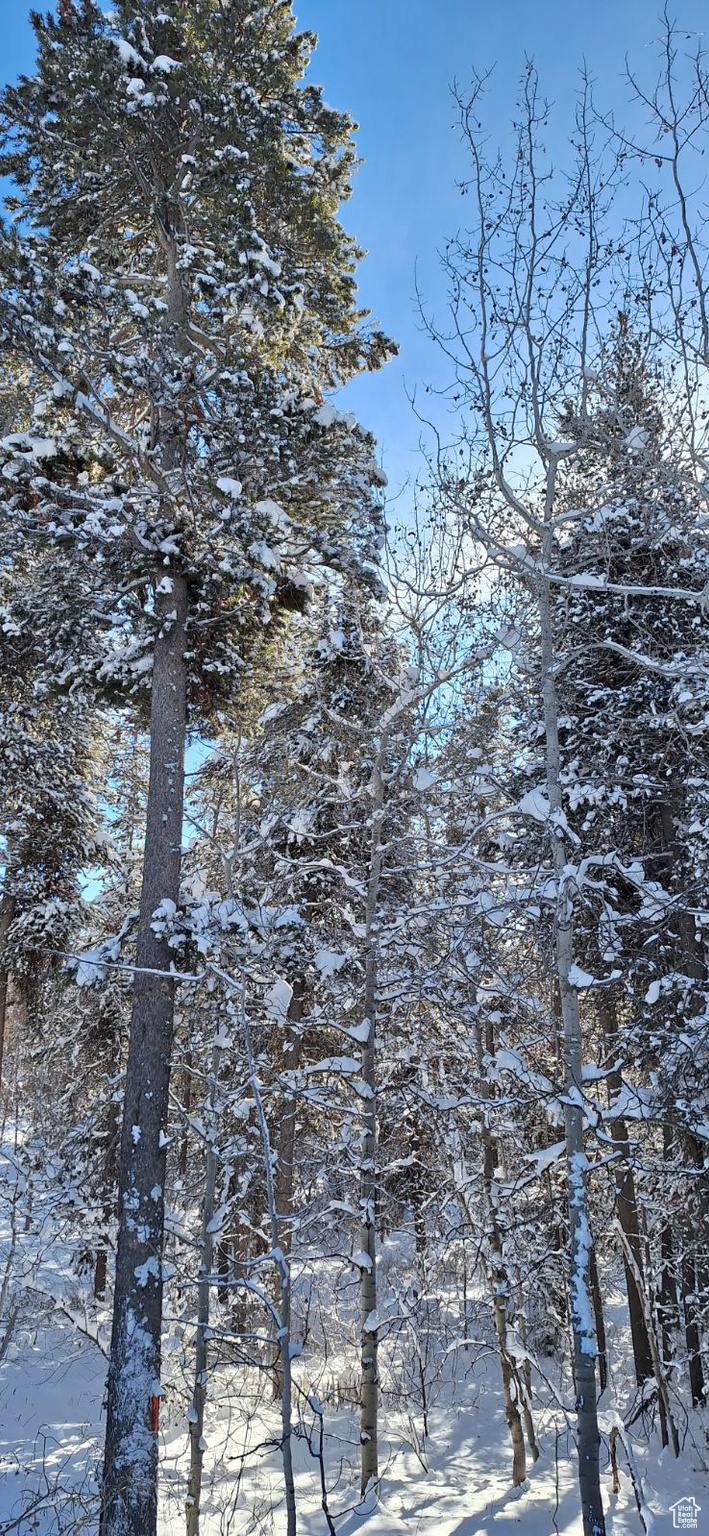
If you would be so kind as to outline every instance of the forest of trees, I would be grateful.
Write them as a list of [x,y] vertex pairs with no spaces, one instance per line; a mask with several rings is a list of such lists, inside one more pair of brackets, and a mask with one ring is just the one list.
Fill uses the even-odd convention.
[[[564,1524],[544,1493],[528,1532],[610,1536],[613,1501],[627,1491],[629,1532],[656,1530],[643,1478],[653,1461],[706,1471],[709,1310],[709,659],[709,270],[703,162],[709,140],[709,61],[665,18],[648,89],[628,71],[623,121],[582,74],[574,120],[553,140],[542,75],[525,66],[507,153],[489,139],[484,78],[455,89],[465,220],[441,253],[450,303],[445,323],[420,313],[450,383],[425,424],[417,494],[391,508],[375,440],[347,410],[347,382],[387,365],[397,346],[358,305],[359,248],[339,219],[357,164],[351,118],[329,107],[310,73],[316,38],[298,30],[290,0],[117,0],[109,14],[91,0],[60,0],[56,14],[35,18],[36,69],[0,97],[0,170],[9,185],[0,245],[0,1382],[42,1325],[45,1354],[61,1327],[100,1364],[99,1429],[71,1486],[46,1464],[0,1512],[0,1533],[89,1531],[104,1536],[355,1530],[345,1518],[383,1519],[394,1439],[402,1436],[425,1483],[436,1415],[479,1381],[468,1430],[500,1399],[505,1485],[522,1490],[566,1455],[576,1487]],[[252,1469],[277,1468],[255,1513]]]

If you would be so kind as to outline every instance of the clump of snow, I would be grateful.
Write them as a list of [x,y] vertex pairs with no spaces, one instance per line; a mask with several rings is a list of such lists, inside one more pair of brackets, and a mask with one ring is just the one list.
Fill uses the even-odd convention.
[[342,426],[348,431],[353,431],[357,426],[357,419],[352,413],[342,413],[332,406],[324,403],[318,410],[313,413],[313,420],[319,425],[326,429],[338,424]]
[[141,1289],[145,1288],[151,1278],[156,1279],[159,1277],[159,1264],[156,1256],[150,1256],[143,1264],[135,1268],[134,1273],[136,1279]]
[[104,958],[104,952],[102,948],[85,952],[74,965],[74,978],[76,985],[82,988],[86,988],[98,985],[104,982],[107,976],[107,968]]
[[604,588],[606,585],[606,580],[604,576],[589,572],[580,572],[571,576],[570,583],[573,586],[584,589],[593,589]]
[[517,809],[524,814],[541,823],[548,821],[551,814],[551,805],[543,790],[539,788],[534,788],[526,793],[519,802]]
[[314,964],[323,979],[327,979],[343,968],[348,959],[347,954],[332,951],[326,948],[322,948],[314,955]]
[[139,53],[126,39],[109,35],[108,40],[117,50],[122,64],[147,69],[147,64],[145,60]]
[[264,998],[264,1006],[268,1017],[281,1024],[286,1022],[293,995],[293,987],[284,979],[278,979],[267,991]]
[[569,969],[568,976],[569,985],[573,988],[578,990],[589,988],[596,985],[596,978],[592,975],[584,970],[576,964],[572,964]]
[[221,476],[216,480],[217,488],[231,499],[236,501],[241,498],[243,487],[241,482],[233,478],[226,476]]
[[422,794],[431,789],[437,784],[438,780],[436,775],[423,765],[417,768],[413,781],[413,788]]

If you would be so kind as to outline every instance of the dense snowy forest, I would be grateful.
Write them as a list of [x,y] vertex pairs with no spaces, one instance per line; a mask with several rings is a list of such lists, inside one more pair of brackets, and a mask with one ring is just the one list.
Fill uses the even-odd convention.
[[359,247],[340,220],[358,163],[352,119],[325,104],[312,34],[299,30],[289,0],[60,0],[55,14],[34,17],[36,66],[0,96],[0,170],[7,190],[0,257],[0,1532],[105,1536],[492,1535],[632,1536],[698,1527],[709,1514],[709,502],[709,268],[704,161],[709,143],[709,59],[667,16],[642,79],[627,66],[622,111],[582,72],[573,119],[554,125],[541,70],[526,64],[501,150],[486,127],[487,82],[467,59],[450,99],[459,150],[462,221],[442,249],[448,314],[419,313],[447,387],[416,394],[422,446],[417,488],[391,496],[376,441],[348,409],[347,384],[390,363],[397,346],[359,304]]

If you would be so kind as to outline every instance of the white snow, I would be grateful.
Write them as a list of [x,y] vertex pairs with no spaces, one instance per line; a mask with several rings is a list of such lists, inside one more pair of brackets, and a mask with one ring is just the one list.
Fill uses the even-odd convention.
[[335,949],[318,949],[318,954],[315,955],[315,965],[324,980],[342,970],[342,966],[347,965],[347,955],[338,953]]
[[332,951],[326,948],[322,948],[314,955],[314,963],[319,973],[323,979],[329,978],[341,970],[348,960],[347,954]]
[[373,1267],[371,1257],[362,1250],[353,1254],[350,1261],[355,1268],[371,1271]]
[[[314,1377],[312,1343],[297,1333],[288,1343],[305,1430],[317,1429],[310,1416],[322,1415],[327,1488],[339,1536],[502,1536],[523,1530],[526,1536],[582,1536],[573,1430],[573,1390],[568,1374],[544,1358],[540,1375],[533,1352],[510,1330],[510,1352],[519,1363],[531,1362],[541,1454],[521,1489],[511,1487],[511,1459],[499,1371],[485,1317],[489,1304],[483,1289],[469,1293],[467,1327],[461,1327],[454,1298],[437,1281],[435,1302],[450,1327],[431,1379],[428,1439],[421,1441],[420,1406],[410,1387],[403,1395],[391,1377],[402,1299],[388,1290],[389,1267],[408,1263],[401,1234],[392,1233],[380,1244],[380,1305],[363,1319],[366,1334],[392,1313],[398,1325],[380,1341],[380,1370],[393,1387],[382,1396],[381,1432],[386,1451],[380,1500],[361,1505],[358,1492],[359,1415],[349,1398],[359,1356],[360,1320],[354,1271],[371,1269],[364,1250],[335,1262],[321,1259],[312,1272],[314,1311],[328,1335],[328,1372]],[[53,1220],[52,1186],[36,1188],[28,1225],[21,1208],[18,1260],[31,1285],[32,1306],[22,1316],[0,1366],[0,1529],[43,1536],[94,1528],[85,1518],[96,1511],[97,1477],[103,1436],[108,1310],[91,1299],[90,1283],[77,1278],[64,1220]],[[227,1358],[211,1366],[204,1436],[207,1478],[202,1509],[202,1536],[244,1536],[254,1531],[253,1508],[282,1516],[282,1471],[278,1456],[279,1416],[259,1370],[240,1367]],[[151,1378],[147,1387],[161,1398],[161,1471],[158,1536],[183,1536],[191,1394],[195,1291],[188,1286],[180,1318],[177,1289],[168,1301],[162,1384]],[[624,1433],[642,1480],[648,1519],[664,1530],[673,1503],[692,1496],[700,1507],[709,1504],[709,1477],[695,1448],[703,1445],[702,1415],[692,1414],[685,1449],[678,1462],[662,1454],[654,1435],[646,1446],[642,1425]],[[601,1414],[603,1491],[613,1536],[643,1536],[626,1462],[620,1451],[620,1493],[611,1498],[606,1442],[621,1403],[633,1390],[628,1367],[628,1332],[622,1299],[611,1291],[606,1312],[614,1397]],[[301,1536],[323,1536],[320,1478],[305,1434],[293,1441],[297,1504]],[[0,1151],[0,1274],[7,1260],[10,1241],[8,1193],[13,1187],[15,1153],[11,1144]],[[594,1348],[592,1317],[582,1277],[573,1302],[582,1313],[589,1351]],[[151,1256],[134,1271],[141,1288],[159,1276],[158,1259]]]
[[114,37],[109,34],[108,40],[118,51],[121,61],[125,65],[132,65],[140,68],[147,69],[147,65],[145,60],[138,52],[126,39]]
[[526,1154],[524,1159],[525,1164],[533,1168],[535,1174],[539,1175],[555,1164],[564,1154],[565,1148],[565,1141],[559,1141],[542,1151],[532,1154]]
[[103,950],[97,949],[83,954],[75,965],[73,973],[76,985],[82,988],[92,987],[103,983],[107,975],[107,967],[105,963]]
[[151,1278],[159,1278],[159,1266],[158,1261],[153,1255],[141,1265],[135,1268],[134,1273],[140,1287],[144,1289]]
[[272,549],[264,540],[258,540],[251,543],[247,552],[265,569],[279,571],[281,566],[281,561],[279,553]]
[[576,964],[572,964],[569,969],[568,976],[569,985],[573,988],[578,990],[593,987],[596,983],[596,978],[592,975],[584,970]]
[[534,788],[526,793],[519,802],[517,810],[539,822],[546,822],[551,814],[551,805],[544,791],[540,788]]
[[220,476],[216,482],[217,488],[230,498],[235,501],[241,498],[243,487],[241,482],[233,478],[226,476]]
[[624,439],[624,446],[632,452],[641,452],[648,446],[649,440],[649,433],[647,429],[637,426],[628,433]]
[[350,1074],[358,1072],[361,1068],[361,1063],[358,1059],[344,1056],[330,1056],[310,1065],[306,1070],[309,1074],[324,1073],[339,1073]]
[[426,766],[422,765],[417,768],[413,781],[413,785],[414,789],[421,793],[425,793],[436,785],[438,781],[436,774],[431,772]]
[[585,589],[603,588],[606,584],[606,580],[604,576],[595,573],[587,572],[580,572],[571,576],[570,583],[573,586]]
[[39,437],[27,432],[12,434],[0,440],[0,448],[14,452],[20,453],[30,461],[36,462],[55,457],[58,452],[58,446],[55,439]]
[[273,983],[264,996],[264,1004],[267,1015],[279,1024],[285,1024],[293,995],[293,988],[287,980],[279,979]]
[[313,420],[322,427],[328,429],[337,424],[342,425],[347,431],[353,431],[357,425],[357,418],[351,413],[342,413],[331,405],[323,404],[318,410],[313,413]]

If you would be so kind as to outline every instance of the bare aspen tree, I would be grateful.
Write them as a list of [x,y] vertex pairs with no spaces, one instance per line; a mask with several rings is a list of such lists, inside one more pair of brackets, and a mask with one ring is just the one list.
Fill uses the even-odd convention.
[[[450,281],[451,324],[447,333],[430,326],[452,363],[451,397],[464,414],[454,453],[439,445],[436,467],[441,506],[467,529],[472,556],[481,549],[489,563],[491,588],[522,593],[538,680],[544,760],[539,782],[517,808],[543,829],[552,869],[541,902],[553,918],[555,979],[561,1026],[569,1232],[568,1278],[579,1453],[579,1477],[585,1536],[601,1536],[605,1528],[600,1483],[590,1199],[594,1114],[584,1082],[584,990],[596,982],[579,965],[587,933],[583,892],[587,869],[597,869],[601,903],[613,907],[613,882],[604,888],[604,867],[641,897],[651,877],[631,869],[611,816],[590,847],[570,825],[569,773],[578,743],[564,709],[567,674],[574,666],[573,594],[584,593],[588,615],[577,655],[589,656],[600,646],[635,674],[675,680],[688,676],[685,632],[678,623],[662,625],[662,607],[689,615],[706,600],[690,580],[661,581],[640,561],[615,575],[586,568],[577,529],[591,530],[610,502],[621,507],[643,479],[643,516],[669,528],[680,506],[689,530],[709,459],[703,392],[707,357],[707,258],[695,196],[686,180],[709,103],[703,55],[697,54],[688,98],[678,97],[676,38],[668,25],[662,79],[654,91],[636,93],[655,121],[656,141],[640,145],[594,115],[588,83],[584,81],[567,165],[555,171],[546,155],[545,136],[549,115],[530,65],[525,73],[510,157],[488,158],[480,119],[482,83],[457,101],[472,172],[464,188],[473,203],[472,230],[450,242],[443,261]],[[655,846],[645,842],[648,859],[662,857],[673,881],[671,925],[686,983],[700,998],[707,967],[676,856],[671,867],[666,854],[677,845],[677,808]],[[612,335],[621,355],[636,324],[673,426],[671,471],[642,391],[613,380]],[[654,1343],[641,1302],[642,1278],[627,1180],[617,1192],[625,1223],[621,1241],[641,1376],[647,1374]],[[666,191],[650,190],[634,224],[615,219],[612,200],[633,156],[649,160],[654,159]],[[694,1250],[678,1281],[687,1294],[686,1341],[693,1401],[702,1397],[700,1341],[693,1300],[696,1276]],[[692,1167],[689,1128],[676,1131],[675,1154]],[[636,606],[628,644],[621,644],[618,633],[629,602]],[[667,1418],[664,1365],[653,1360],[663,1414]],[[629,994],[638,986],[632,955],[625,956]],[[593,604],[605,598],[601,632],[593,624]]]
[[569,1237],[568,1270],[583,1536],[605,1536],[605,1522],[601,1492],[595,1369],[597,1353],[590,1276],[592,1246],[583,1090],[583,1055],[578,993],[574,985],[574,849],[563,807],[556,672],[560,660],[552,604],[555,575],[555,533],[564,507],[559,488],[560,466],[577,452],[577,443],[558,440],[566,394],[573,391],[582,419],[588,412],[589,351],[596,334],[599,286],[606,302],[615,280],[608,257],[602,257],[598,226],[613,177],[594,163],[586,96],[576,117],[575,160],[561,191],[540,147],[550,110],[539,98],[536,76],[530,65],[525,73],[509,168],[502,157],[486,161],[480,119],[482,85],[478,82],[469,98],[459,97],[462,130],[471,161],[471,176],[466,188],[474,203],[474,229],[450,243],[444,260],[451,288],[452,328],[448,335],[433,331],[453,363],[455,401],[473,410],[467,417],[457,461],[439,453],[438,478],[443,501],[468,529],[471,551],[482,548],[491,566],[521,583],[536,605],[546,770],[536,811],[546,824],[555,879],[555,967],[562,1022]]

